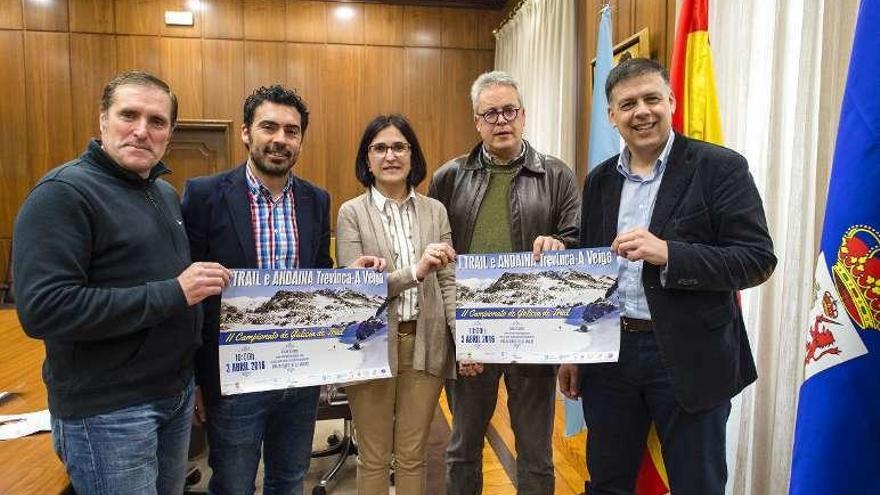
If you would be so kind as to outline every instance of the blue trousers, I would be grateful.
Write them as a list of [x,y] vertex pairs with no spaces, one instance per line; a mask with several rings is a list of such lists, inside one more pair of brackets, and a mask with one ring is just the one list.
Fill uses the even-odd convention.
[[669,374],[662,362],[654,333],[621,332],[620,362],[584,365],[580,367],[581,392],[585,420],[587,427],[587,465],[591,479],[587,484],[587,495],[621,495],[634,493],[637,475],[644,452],[651,422],[655,422],[672,493],[678,495],[723,495],[727,476],[725,445],[725,425],[730,412],[730,402],[709,410],[692,413],[682,409],[675,397]]
[[221,397],[219,401],[208,405],[207,422],[209,449],[209,464],[213,471],[208,490],[213,495],[252,495],[255,490],[255,479],[261,455],[264,459],[264,494],[302,495],[304,478],[309,466],[316,418],[319,387],[305,387]]
[[54,446],[65,465],[74,490],[80,495],[130,495],[181,494],[184,486],[194,398],[193,386],[191,382],[180,394],[106,413],[79,419],[52,418],[52,430]]

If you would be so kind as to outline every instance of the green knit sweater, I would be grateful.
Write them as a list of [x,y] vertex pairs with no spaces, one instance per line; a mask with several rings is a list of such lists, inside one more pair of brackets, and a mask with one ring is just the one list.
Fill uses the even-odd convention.
[[477,253],[513,252],[510,223],[510,191],[513,180],[520,168],[519,164],[514,163],[507,166],[487,165],[489,173],[489,182],[485,194],[479,207],[469,252]]

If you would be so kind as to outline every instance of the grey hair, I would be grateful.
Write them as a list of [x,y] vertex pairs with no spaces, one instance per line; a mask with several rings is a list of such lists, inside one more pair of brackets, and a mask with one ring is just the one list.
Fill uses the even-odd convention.
[[470,94],[474,112],[476,113],[480,94],[489,87],[498,85],[511,87],[516,91],[519,105],[522,107],[522,98],[518,81],[508,73],[503,71],[493,71],[480,74],[472,85]]

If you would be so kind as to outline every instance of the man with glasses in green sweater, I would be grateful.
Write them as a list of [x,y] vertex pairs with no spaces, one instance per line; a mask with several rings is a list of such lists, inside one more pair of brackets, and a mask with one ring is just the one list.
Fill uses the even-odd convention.
[[[545,251],[577,247],[580,200],[576,178],[570,167],[557,158],[538,152],[522,137],[526,116],[517,81],[507,73],[496,71],[479,75],[471,89],[475,126],[482,139],[470,152],[444,164],[434,175],[429,194],[443,203],[449,214],[455,251],[459,253],[485,253],[533,251],[536,256]],[[555,368],[551,365],[521,364],[490,364],[459,362],[458,379],[448,383],[447,390],[453,417],[452,435],[447,450],[447,489],[450,494],[475,495],[482,492],[482,456],[483,440],[496,405],[499,380],[503,375],[508,392],[508,406],[517,449],[517,487],[520,494],[552,494],[554,490],[551,437],[553,426],[555,390]]]

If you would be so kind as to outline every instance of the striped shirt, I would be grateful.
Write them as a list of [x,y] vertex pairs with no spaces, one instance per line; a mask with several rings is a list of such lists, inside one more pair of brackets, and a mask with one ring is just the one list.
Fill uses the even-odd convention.
[[[371,187],[371,196],[375,205],[380,212],[387,239],[393,250],[395,267],[412,267],[411,272],[415,278],[414,266],[418,259],[416,255],[413,242],[415,214],[415,192],[411,189],[407,198],[400,204],[383,196],[376,188]],[[398,314],[401,322],[416,320],[419,312],[418,303],[418,286],[404,291],[399,295],[400,301]]]
[[271,191],[252,173],[250,163],[246,167],[246,176],[249,192],[249,201],[252,231],[257,255],[257,268],[262,269],[298,269],[298,232],[295,213],[295,204],[293,188],[293,182],[289,177],[278,199],[273,199]]

